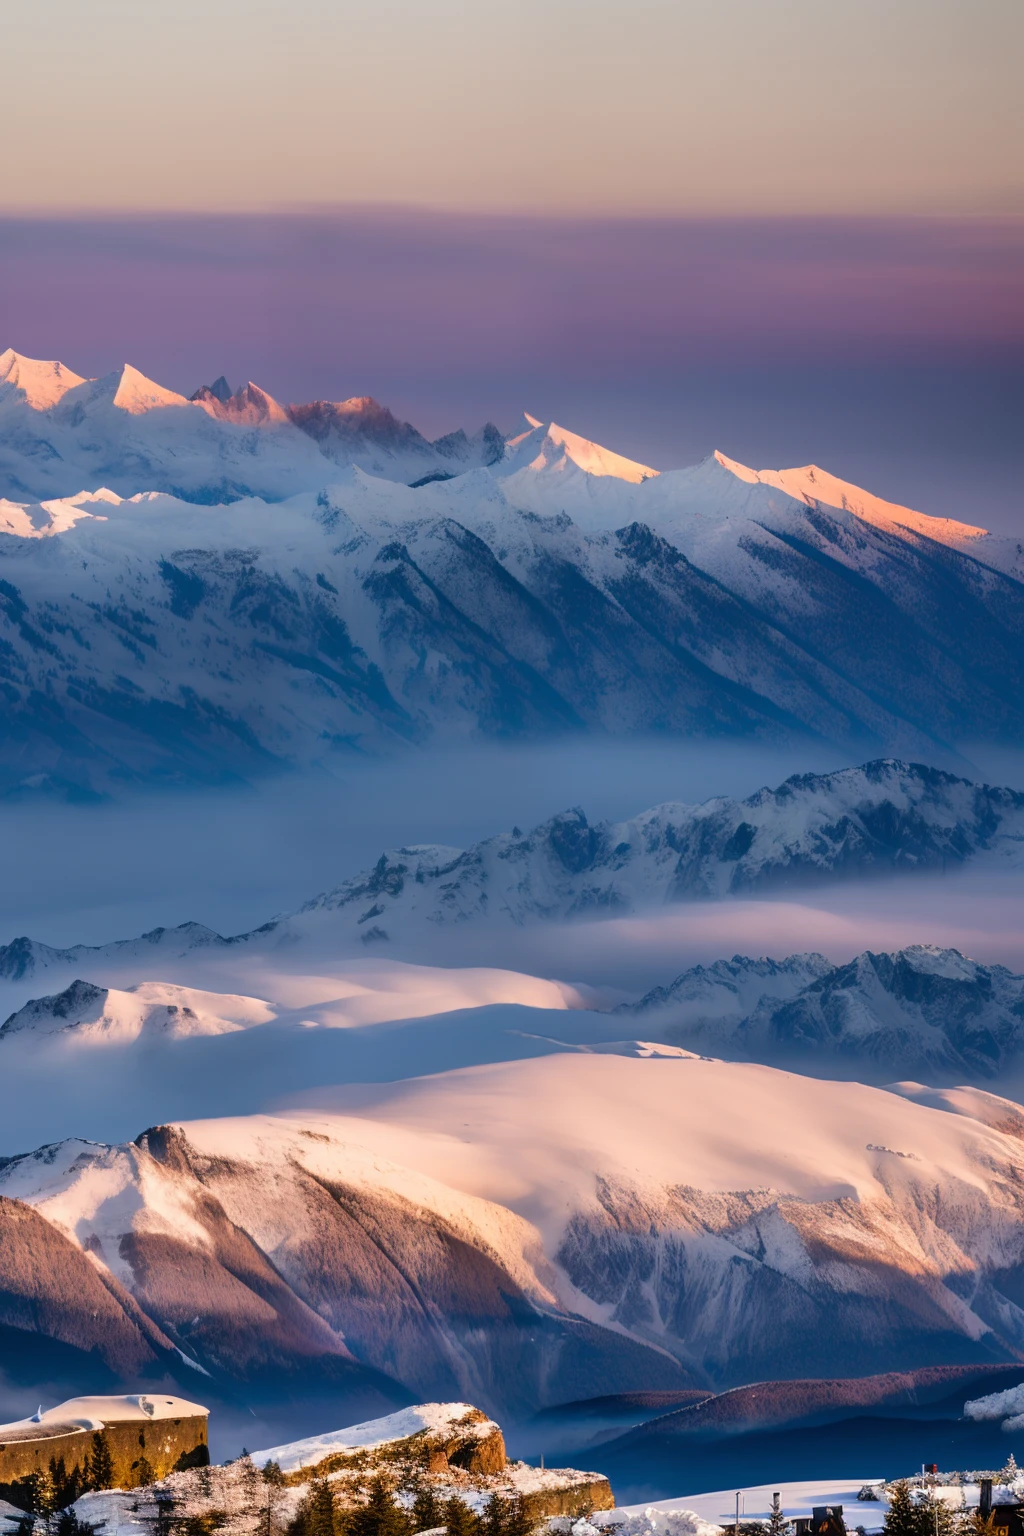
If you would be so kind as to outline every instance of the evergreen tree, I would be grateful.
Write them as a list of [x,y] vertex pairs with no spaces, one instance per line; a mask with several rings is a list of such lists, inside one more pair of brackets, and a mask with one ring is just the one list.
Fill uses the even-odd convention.
[[49,1521],[57,1508],[55,1484],[52,1469],[54,1464],[51,1458],[50,1468],[35,1475],[35,1511]]
[[507,1512],[506,1506],[507,1501],[495,1492],[487,1501],[482,1518],[482,1525],[485,1536],[505,1536]]
[[1001,1484],[1007,1485],[1013,1483],[1020,1474],[1020,1469],[1017,1464],[1012,1451],[1009,1455],[1006,1463],[997,1476],[997,1480]]
[[309,1487],[300,1504],[295,1517],[289,1527],[289,1536],[335,1536],[335,1505],[333,1491],[326,1479],[313,1477],[310,1482]]
[[260,1536],[276,1536],[278,1521],[277,1516],[284,1479],[279,1463],[272,1461],[267,1461],[261,1471],[260,1475],[264,1484],[263,1509],[260,1525]]
[[86,1522],[79,1520],[73,1509],[65,1508],[58,1515],[53,1527],[55,1536],[95,1536],[98,1527]]
[[889,1496],[889,1502],[883,1525],[883,1536],[929,1536],[929,1529],[921,1515],[927,1516],[928,1512],[922,1510],[912,1501],[909,1486],[906,1480],[901,1480],[894,1484]]
[[436,1529],[443,1524],[443,1513],[441,1505],[434,1490],[429,1484],[424,1484],[417,1491],[411,1511],[411,1528],[414,1533]]
[[480,1528],[482,1523],[479,1518],[461,1498],[453,1496],[446,1501],[444,1508],[444,1523],[447,1528],[447,1536],[479,1536]]
[[383,1475],[379,1474],[372,1479],[366,1504],[353,1512],[349,1524],[349,1536],[409,1536],[409,1518],[395,1500],[390,1485]]
[[153,1483],[155,1476],[153,1469],[144,1454],[133,1467],[134,1487],[145,1487]]
[[792,1523],[784,1516],[780,1503],[774,1500],[772,1510],[768,1520],[763,1527],[766,1536],[790,1536],[792,1529]]
[[102,1433],[96,1431],[92,1437],[92,1450],[86,1461],[85,1474],[86,1485],[89,1490],[101,1490],[113,1487],[114,1481],[114,1470],[113,1461],[108,1442]]

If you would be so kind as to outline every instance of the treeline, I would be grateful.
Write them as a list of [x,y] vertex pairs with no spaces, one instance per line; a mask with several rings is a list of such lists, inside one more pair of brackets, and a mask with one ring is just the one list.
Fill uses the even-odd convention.
[[366,1502],[355,1508],[340,1507],[331,1484],[325,1479],[313,1477],[292,1521],[287,1525],[286,1536],[411,1536],[445,1527],[448,1536],[529,1536],[534,1526],[520,1496],[491,1495],[481,1514],[456,1495],[442,1500],[428,1484],[417,1489],[410,1509],[399,1503],[388,1480],[380,1474],[370,1482]]
[[[63,1457],[51,1457],[46,1471],[32,1473],[8,1483],[0,1483],[0,1497],[32,1516],[39,1516],[48,1520],[60,1511],[66,1511],[83,1493],[112,1488],[114,1484],[114,1464],[108,1443],[101,1431],[92,1435],[92,1448],[86,1455],[84,1466],[76,1462],[69,1471]],[[136,1486],[142,1486],[153,1480],[153,1470],[143,1456],[136,1465]]]

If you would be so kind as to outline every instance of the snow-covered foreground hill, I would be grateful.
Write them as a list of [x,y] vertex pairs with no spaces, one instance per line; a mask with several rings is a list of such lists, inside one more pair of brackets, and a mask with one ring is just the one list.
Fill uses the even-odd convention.
[[300,1378],[310,1391],[346,1375],[395,1394],[466,1399],[515,1417],[548,1403],[637,1388],[732,1383],[771,1377],[858,1374],[929,1360],[1002,1360],[1024,1350],[1024,1319],[1016,1302],[1024,1258],[1018,1110],[976,1090],[972,1103],[920,1103],[914,1086],[895,1092],[688,1056],[646,1059],[567,1053],[384,1084],[320,1090],[286,1113],[165,1125],[122,1145],[67,1141],[7,1161],[0,1171],[1,1254],[4,1337],[63,1340],[66,1363],[89,1352],[121,1380],[155,1374],[182,1355],[210,1374],[211,1390],[241,1382],[254,1402],[285,1398]]
[[994,870],[1017,870],[1024,844],[1024,794],[979,784],[918,764],[884,760],[827,775],[799,775],[741,801],[720,798],[695,806],[669,802],[623,822],[590,824],[581,809],[561,813],[526,834],[517,828],[463,850],[421,844],[385,851],[376,864],[287,914],[228,939],[195,922],[104,945],[57,949],[20,936],[0,948],[0,974],[14,1007],[37,993],[39,977],[121,985],[160,976],[186,979],[218,965],[233,978],[229,990],[247,989],[247,968],[275,955],[292,965],[298,956],[419,955],[439,936],[520,930],[524,926],[665,910],[675,903],[811,887],[851,878],[941,873],[976,860]]
[[4,646],[5,736],[0,742],[0,788],[102,790],[128,778],[165,782],[258,774],[285,765],[331,762],[334,753],[472,734],[495,738],[593,730],[620,735],[649,731],[773,741],[815,739],[925,754],[967,741],[1018,741],[1024,728],[1024,559],[1014,541],[888,504],[815,468],[756,472],[716,454],[693,468],[657,474],[556,426],[529,418],[519,435],[455,436],[432,445],[365,401],[284,409],[252,385],[240,396],[186,401],[128,369],[98,382],[7,353],[0,360],[0,560],[0,642]]

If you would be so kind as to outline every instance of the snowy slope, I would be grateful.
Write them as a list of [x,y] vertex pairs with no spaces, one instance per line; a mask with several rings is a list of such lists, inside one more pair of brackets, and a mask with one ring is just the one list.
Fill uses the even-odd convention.
[[[800,1061],[817,1073],[879,1077],[913,1071],[948,1080],[949,1076],[991,1079],[1019,1061],[1024,1041],[1024,979],[999,966],[984,966],[953,950],[919,944],[891,954],[863,953],[848,964],[833,967],[820,956],[794,956],[781,963],[735,956],[733,961],[686,971],[669,986],[655,989],[638,1002],[615,1010],[638,1027],[696,1049],[724,1052],[759,1061]],[[972,1093],[966,1112],[978,1114]]]
[[892,507],[815,469],[753,473],[717,454],[696,467],[658,474],[553,424],[530,421],[519,436],[453,434],[432,444],[369,399],[284,407],[252,382],[232,395],[220,380],[187,401],[127,366],[101,380],[80,380],[61,366],[4,354],[0,407],[0,640],[4,645],[10,735],[0,746],[0,789],[60,782],[103,788],[110,776],[201,779],[327,759],[336,751],[467,732],[503,737],[589,729],[784,740],[808,736],[914,754],[964,740],[1019,740],[1024,728],[1024,569],[1017,546],[974,527]]
[[248,496],[278,500],[304,490],[317,490],[333,478],[336,466],[358,464],[372,474],[405,482],[429,474],[457,473],[501,456],[504,441],[492,426],[471,440],[459,432],[432,444],[371,399],[285,407],[251,380],[232,394],[205,386],[188,399],[149,379],[129,364],[100,379],[84,380],[60,363],[30,360],[9,349],[0,356],[0,495],[33,499],[64,498],[106,486],[124,495],[159,491],[206,504]]
[[[59,1236],[82,1249],[199,1363],[240,1374],[269,1349],[278,1361],[343,1353],[400,1378],[420,1397],[464,1397],[497,1412],[587,1395],[590,1381],[621,1391],[627,1381],[666,1386],[884,1370],[918,1357],[1002,1358],[1024,1346],[1022,1314],[1002,1286],[1024,1260],[1024,1210],[1018,1177],[1019,1140],[984,1123],[859,1084],[820,1082],[767,1068],[688,1057],[646,1060],[565,1054],[377,1085],[320,1091],[285,1116],[194,1122],[112,1147],[71,1141],[13,1160],[0,1169],[0,1192],[34,1211]],[[264,1263],[278,1275],[277,1323],[257,1324]],[[199,1317],[194,1299],[200,1274],[206,1289]]]
[[293,942],[299,935],[376,945],[396,941],[439,924],[530,922],[622,914],[671,901],[727,897],[844,878],[943,869],[979,855],[1016,867],[1024,838],[1024,795],[983,786],[919,765],[886,760],[827,775],[802,775],[740,801],[716,799],[695,807],[669,802],[621,823],[590,825],[581,809],[562,813],[525,835],[515,829],[462,851],[425,845],[386,851],[375,866],[312,900],[297,913],[258,930],[259,942]]
[[[741,801],[719,798],[694,806],[670,802],[620,823],[590,824],[581,809],[561,813],[525,834],[516,828],[464,849],[419,844],[385,851],[375,865],[246,934],[225,938],[196,923],[107,944],[57,950],[22,936],[0,947],[0,979],[30,997],[40,976],[121,984],[151,979],[156,973],[182,980],[181,961],[192,979],[205,962],[237,968],[274,955],[401,956],[408,950],[420,951],[441,926],[457,932],[479,924],[493,928],[618,916],[680,902],[803,888],[830,881],[942,871],[973,860],[1011,869],[1019,867],[1024,836],[1024,796],[919,765],[884,760],[827,775],[799,775]],[[831,970],[819,956],[787,961],[781,974],[774,962],[743,962],[746,977],[692,973],[682,981],[685,1002],[711,988],[707,1017],[743,1018],[756,1004],[762,992],[783,1000]],[[553,1004],[528,981],[526,991],[498,990],[484,999]],[[441,987],[442,1007],[459,1006],[459,996]],[[520,986],[499,973],[499,989]]]
[[261,999],[206,992],[166,983],[144,981],[126,991],[99,987],[84,980],[76,980],[61,994],[32,1000],[0,1025],[0,1044],[18,1035],[39,1040],[58,1035],[62,1040],[93,1045],[123,1044],[158,1035],[174,1038],[227,1033],[268,1022],[275,1014]]

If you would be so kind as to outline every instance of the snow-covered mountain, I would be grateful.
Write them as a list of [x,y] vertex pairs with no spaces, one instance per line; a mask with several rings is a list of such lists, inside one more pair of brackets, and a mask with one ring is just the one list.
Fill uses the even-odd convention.
[[166,983],[142,982],[124,991],[100,987],[78,978],[63,993],[30,1001],[0,1025],[0,1043],[21,1035],[37,1041],[55,1036],[80,1042],[109,1044],[131,1042],[160,1035],[170,1038],[229,1033],[262,1024],[274,1017],[274,1010],[261,999],[207,992]]
[[232,393],[224,380],[198,390],[189,399],[150,380],[129,364],[99,379],[83,379],[60,363],[30,360],[10,349],[0,354],[0,495],[33,500],[68,497],[106,487],[128,497],[140,491],[157,491],[205,504],[254,496],[273,501],[327,484],[339,465],[358,465],[374,476],[406,482],[423,476],[452,474],[502,457],[505,439],[490,423],[472,440],[457,432],[432,444],[371,398],[284,406],[251,380]]
[[[417,955],[439,930],[487,924],[491,929],[535,923],[613,917],[689,900],[723,899],[852,879],[943,872],[980,859],[995,867],[1019,868],[1024,847],[1024,794],[966,780],[934,768],[887,759],[826,775],[801,774],[740,801],[720,797],[695,806],[670,801],[623,822],[590,824],[581,809],[563,812],[525,834],[516,827],[464,850],[430,844],[386,850],[376,863],[289,913],[228,939],[195,922],[100,946],[75,946],[62,951],[22,936],[0,947],[0,981],[26,984],[43,975],[99,981],[112,974],[140,981],[189,955],[198,961],[272,953]],[[727,1016],[755,1007],[761,989],[783,999],[830,972],[821,956],[786,961],[770,986],[759,968],[776,962],[756,962],[753,974],[728,983]],[[693,973],[677,982],[686,1003],[686,988],[726,982],[716,975]]]
[[331,933],[372,943],[403,938],[414,927],[481,920],[518,923],[628,912],[673,901],[728,897],[857,876],[945,870],[980,854],[1017,865],[1024,850],[1024,794],[984,786],[917,764],[884,760],[826,775],[799,775],[741,801],[716,798],[696,807],[669,802],[622,823],[590,825],[581,809],[562,813],[525,836],[516,829],[465,850],[415,846],[385,852],[375,866],[311,901],[295,915],[258,931],[289,935],[329,924]]
[[1019,1067],[1024,1046],[1024,978],[1000,966],[985,966],[953,950],[917,944],[895,953],[863,953],[846,965],[832,966],[819,955],[793,956],[782,962],[734,957],[732,961],[688,969],[669,986],[654,989],[635,1004],[622,1004],[615,1012],[637,1022],[656,1036],[700,1050],[728,1052],[756,1061],[799,1062],[822,1074],[885,1077],[907,1071],[942,1077],[994,1078],[1007,1068]]
[[286,1114],[154,1128],[123,1146],[67,1141],[9,1161],[0,1169],[2,1324],[22,1335],[69,1338],[118,1372],[149,1367],[172,1345],[218,1380],[245,1380],[251,1392],[282,1393],[299,1372],[312,1383],[339,1366],[385,1374],[419,1397],[464,1398],[512,1414],[600,1392],[736,1383],[770,1377],[863,1374],[930,1359],[1002,1360],[1024,1350],[1024,1320],[1015,1297],[1024,1251],[1018,1136],[997,1127],[1014,1108],[978,1092],[989,1122],[899,1093],[690,1056],[642,1060],[577,1053],[319,1093],[318,1103]]
[[7,733],[0,745],[0,786],[104,785],[108,775],[166,779],[257,773],[275,765],[325,760],[337,751],[468,732],[493,737],[585,730],[743,736],[775,741],[809,736],[921,754],[968,740],[1019,740],[1024,728],[1024,557],[1016,542],[888,504],[817,469],[754,472],[717,453],[693,468],[659,473],[535,417],[507,441],[493,429],[428,441],[370,400],[283,407],[253,383],[232,394],[222,380],[186,400],[127,367],[96,381],[7,352],[0,359],[0,624]]

